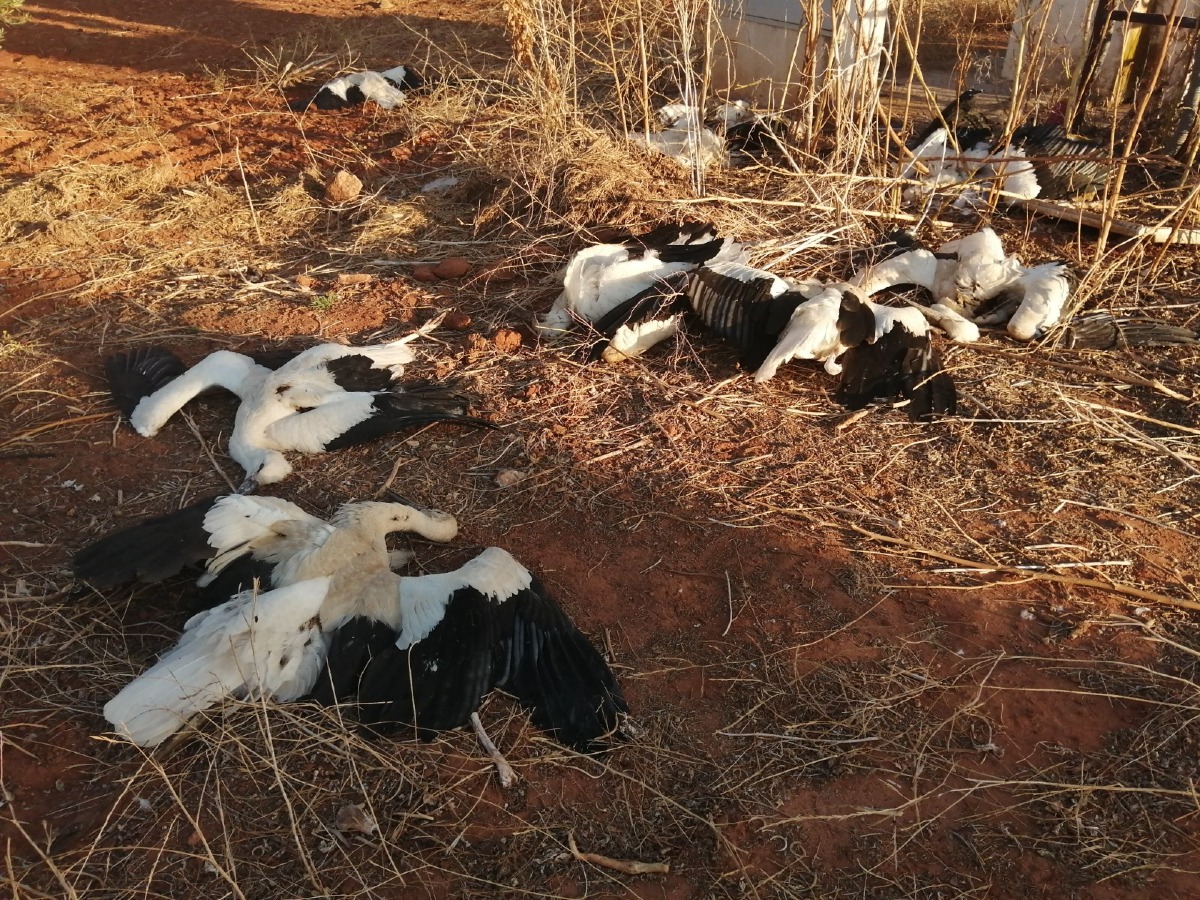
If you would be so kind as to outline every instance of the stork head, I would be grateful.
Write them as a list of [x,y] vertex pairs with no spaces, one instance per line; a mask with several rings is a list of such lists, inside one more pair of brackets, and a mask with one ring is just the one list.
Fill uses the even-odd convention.
[[443,542],[451,540],[457,535],[457,521],[453,515],[439,510],[423,510],[405,503],[374,501],[365,501],[344,505],[335,518],[335,524],[341,525],[351,523],[381,537],[390,533],[401,532],[415,533],[429,540]]
[[246,470],[246,477],[238,493],[251,493],[257,486],[274,483],[283,480],[291,473],[292,467],[283,454],[278,451],[254,447],[247,460],[236,457]]

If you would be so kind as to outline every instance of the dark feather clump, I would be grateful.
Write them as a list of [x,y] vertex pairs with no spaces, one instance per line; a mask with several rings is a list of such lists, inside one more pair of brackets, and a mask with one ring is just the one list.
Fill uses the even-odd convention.
[[872,344],[864,342],[850,348],[842,357],[842,381],[837,391],[837,400],[850,409],[861,409],[873,401],[901,395],[909,400],[908,414],[914,420],[927,420],[939,415],[953,416],[957,406],[956,390],[953,380],[943,369],[939,354],[931,344],[928,334],[914,335],[898,324]]
[[1188,328],[1175,326],[1155,319],[1118,317],[1103,312],[1072,320],[1064,329],[1064,346],[1073,349],[1107,350],[1135,346],[1155,346],[1193,344],[1200,342],[1200,335]]
[[186,371],[186,367],[177,355],[164,348],[156,346],[149,346],[108,357],[104,363],[112,397],[117,407],[128,419],[141,400],[157,391]]

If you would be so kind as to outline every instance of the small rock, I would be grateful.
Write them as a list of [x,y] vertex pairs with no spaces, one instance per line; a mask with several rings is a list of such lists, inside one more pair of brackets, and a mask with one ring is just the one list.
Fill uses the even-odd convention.
[[347,203],[357,198],[361,193],[363,186],[361,180],[351,173],[345,170],[338,170],[326,184],[325,189],[325,199],[328,203],[337,205]]
[[296,275],[294,280],[299,287],[305,290],[313,290],[318,283],[316,278],[307,274]]
[[470,327],[472,320],[468,314],[458,310],[452,310],[443,319],[442,326],[450,330],[459,331],[463,331]]
[[526,473],[513,469],[503,469],[498,471],[493,480],[496,485],[501,488],[508,488],[520,482],[526,477]]
[[366,284],[370,283],[374,280],[374,276],[368,273],[342,273],[337,276],[337,283],[343,285],[349,285]]
[[350,804],[341,808],[337,814],[335,826],[338,831],[343,833],[350,832],[358,832],[369,836],[379,831],[378,825],[371,815],[360,806],[356,804]]
[[433,267],[426,265],[418,265],[413,268],[412,273],[413,278],[419,281],[426,282],[431,282],[437,280],[437,275]]
[[394,0],[376,0],[375,7],[381,11],[389,11],[395,8]]
[[467,274],[472,268],[472,264],[467,260],[460,256],[452,256],[444,259],[435,267],[433,271],[439,278],[448,279],[455,279],[460,278]]
[[491,338],[496,348],[503,352],[510,353],[514,352],[520,348],[522,344],[522,338],[520,333],[511,329],[501,328],[496,331]]

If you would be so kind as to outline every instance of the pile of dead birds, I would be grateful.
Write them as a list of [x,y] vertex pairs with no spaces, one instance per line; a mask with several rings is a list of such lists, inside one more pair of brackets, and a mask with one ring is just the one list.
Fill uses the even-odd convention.
[[[603,750],[631,732],[626,703],[611,668],[533,573],[499,547],[488,548],[456,570],[416,576],[398,574],[413,554],[388,552],[387,535],[402,532],[427,541],[451,542],[459,531],[454,516],[403,500],[346,502],[327,521],[284,499],[253,494],[290,476],[289,454],[329,453],[431,424],[490,430],[501,426],[471,412],[478,403],[464,384],[404,379],[420,339],[439,326],[437,316],[416,332],[393,342],[355,347],[325,342],[292,354],[217,351],[188,366],[166,347],[144,347],[111,356],[105,364],[114,403],[138,434],[151,439],[203,392],[219,387],[239,398],[227,449],[246,474],[241,489],[123,528],[80,550],[73,559],[76,578],[101,592],[129,582],[157,582],[197,568],[197,607],[174,647],[104,705],[104,716],[119,735],[142,747],[155,747],[183,731],[193,717],[231,697],[344,704],[360,726],[373,732],[404,731],[424,738],[471,723],[508,784],[513,776],[477,716],[482,699],[494,689],[509,692],[528,710],[534,724],[582,753]],[[1063,323],[1072,287],[1068,266],[1055,260],[1029,266],[1007,253],[990,227],[928,249],[901,235],[889,241],[844,280],[794,279],[750,264],[752,248],[702,222],[669,223],[583,248],[565,262],[561,294],[537,325],[548,341],[581,334],[588,359],[615,363],[636,358],[686,328],[730,344],[758,384],[794,360],[815,362],[838,381],[833,395],[849,409],[898,398],[916,421],[956,415],[957,391],[939,345],[978,341],[981,327],[1002,326],[1015,340],[1030,341],[1062,327],[1071,346],[1102,348],[1137,343],[1195,342],[1195,333],[1146,321],[1099,316]],[[1051,129],[1022,129],[1000,148],[994,134],[970,118],[970,91],[914,138],[908,165],[947,180],[968,156],[1013,186],[1033,172],[1041,191],[1056,183],[1095,184],[1094,158]],[[781,148],[787,124],[731,102],[707,123],[690,105],[663,109],[663,130],[642,140],[662,152],[762,153]],[[293,109],[337,109],[369,101],[391,110],[426,81],[404,66],[343,76],[293,104]],[[997,154],[1020,161],[1025,150],[1049,143],[1068,157],[1067,169],[998,168]],[[874,299],[910,287],[896,305]]]

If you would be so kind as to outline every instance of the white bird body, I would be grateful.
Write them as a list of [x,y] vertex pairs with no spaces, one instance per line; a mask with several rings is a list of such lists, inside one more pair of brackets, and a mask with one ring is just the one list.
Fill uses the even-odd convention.
[[913,306],[897,307],[883,306],[864,299],[864,303],[871,311],[875,320],[875,330],[871,343],[875,343],[898,326],[903,328],[914,336],[925,335],[929,330],[929,323],[920,310]]
[[636,293],[637,288],[625,297],[614,298],[614,283],[619,280],[627,280],[642,275],[642,288],[648,287],[658,276],[646,277],[646,273],[654,271],[660,264],[656,254],[648,249],[643,259],[631,259],[632,249],[620,244],[602,244],[584,248],[577,252],[569,262],[563,276],[563,290],[550,309],[539,321],[538,328],[545,332],[566,332],[579,320],[594,323],[618,303]]
[[857,272],[850,278],[849,283],[856,286],[868,297],[896,285],[910,284],[926,288],[937,293],[936,286],[952,272],[956,265],[953,261],[939,260],[930,250],[916,249],[891,257]]
[[1042,189],[1037,177],[1034,165],[1028,159],[1024,149],[1010,144],[1005,147],[1001,154],[990,157],[988,161],[990,169],[998,180],[1003,199],[1009,204],[1021,200],[1038,198]]
[[325,83],[312,98],[288,104],[295,111],[301,111],[313,104],[323,110],[339,109],[371,101],[388,110],[394,109],[406,100],[406,91],[422,87],[425,81],[414,71],[407,66],[397,66],[381,72],[373,71],[361,71],[339,76]]
[[665,105],[658,112],[659,117],[666,127],[663,131],[647,133],[630,132],[628,137],[635,142],[657,151],[688,167],[695,165],[702,167],[727,164],[729,158],[724,139],[702,123],[699,109],[693,105],[679,103]]
[[579,250],[569,261],[563,273],[563,290],[548,312],[538,319],[538,329],[548,335],[563,334],[579,321],[594,326],[606,337],[606,344],[597,347],[593,356],[611,362],[634,358],[678,331],[682,313],[672,301],[681,291],[673,285],[673,276],[694,270],[699,264],[714,265],[745,260],[745,250],[739,244],[718,237],[710,225],[665,226],[623,243],[599,244]]
[[1019,306],[1007,324],[1007,332],[1019,340],[1032,340],[1060,321],[1065,305],[1070,293],[1070,286],[1063,263],[1048,263],[1025,270],[1018,280],[1022,296]]
[[457,535],[457,522],[450,514],[435,510],[420,510],[402,503],[368,501],[344,504],[328,523],[291,504],[274,498],[229,495],[220,499],[204,518],[204,529],[209,533],[208,542],[217,552],[207,566],[210,576],[219,573],[230,560],[249,553],[274,566],[271,583],[276,587],[315,577],[330,575],[347,566],[362,570],[388,570],[385,536],[397,532],[417,533],[428,540],[443,542],[451,540]]
[[108,367],[114,398],[139,433],[150,438],[191,399],[209,387],[224,387],[241,399],[229,440],[229,453],[248,473],[245,488],[279,481],[292,471],[284,452],[321,453],[362,442],[400,429],[434,421],[449,421],[477,427],[495,427],[467,415],[468,398],[452,389],[426,383],[398,383],[394,381],[416,356],[408,343],[431,326],[391,343],[356,347],[327,343],[307,349],[274,371],[237,352],[217,351],[164,384],[162,376],[153,374],[165,356],[182,366],[168,351],[156,348],[110,357]]
[[912,152],[913,156],[901,165],[898,175],[899,179],[919,181],[919,185],[911,185],[903,191],[903,200],[911,202],[941,188],[967,183],[976,179],[988,160],[990,148],[986,142],[968,148],[956,149],[950,141],[946,127],[939,127]]
[[1018,257],[1006,255],[1001,241],[992,228],[984,228],[978,232],[943,244],[938,251],[939,255],[954,254],[957,258],[957,265],[952,268],[953,278],[939,281],[934,287],[934,299],[971,312],[978,303],[995,297],[1014,284],[1024,271]]
[[328,524],[309,516],[291,517],[290,504],[234,495],[215,505],[204,523],[222,566],[232,553],[258,551],[259,558],[277,564],[271,576],[277,587],[268,592],[246,591],[189,619],[178,645],[143,675],[131,682],[105,708],[105,716],[119,731],[141,746],[154,746],[179,729],[190,716],[217,703],[223,696],[295,699],[310,692],[325,664],[326,636],[359,614],[378,619],[395,618],[397,576],[392,575],[385,537],[393,531],[415,531],[436,540],[451,540],[457,532],[457,522],[445,512],[419,510],[401,503],[366,502],[345,504]]
[[843,285],[833,284],[824,288],[820,293],[796,307],[773,349],[755,372],[754,379],[757,384],[773,378],[780,365],[794,359],[815,360],[822,363],[829,374],[839,374],[842,370],[836,359],[848,348],[842,341],[838,325],[842,307]]
[[731,102],[726,102],[719,105],[715,114],[715,119],[726,129],[752,121],[755,117],[747,100],[736,100]]
[[[928,319],[956,340],[969,342],[979,339],[978,324],[993,324],[1006,321],[1009,334],[1020,340],[1030,340],[1058,323],[1070,291],[1065,266],[1056,262],[1026,268],[1017,256],[1007,255],[1000,239],[992,228],[984,228],[978,232],[944,243],[935,254],[923,249],[911,250],[856,273],[851,279],[869,295],[897,285],[912,284],[929,289],[935,302],[922,310]],[[988,301],[1010,293],[1015,299],[990,313],[979,314],[980,307]]]
[[390,110],[402,104],[405,99],[405,93],[393,85],[383,74],[372,71],[363,71],[333,79],[323,87],[347,102],[350,88],[356,88],[362,93],[364,100],[374,102],[384,109]]
[[779,366],[793,359],[806,359],[821,362],[827,373],[837,375],[843,371],[838,359],[851,347],[845,340],[844,297],[850,292],[873,316],[873,333],[866,339],[873,344],[899,324],[915,337],[928,333],[928,324],[922,312],[914,307],[892,307],[876,304],[869,300],[857,286],[842,282],[831,282],[815,297],[798,306],[781,335],[775,347],[755,374],[755,382],[762,382],[774,376]]

